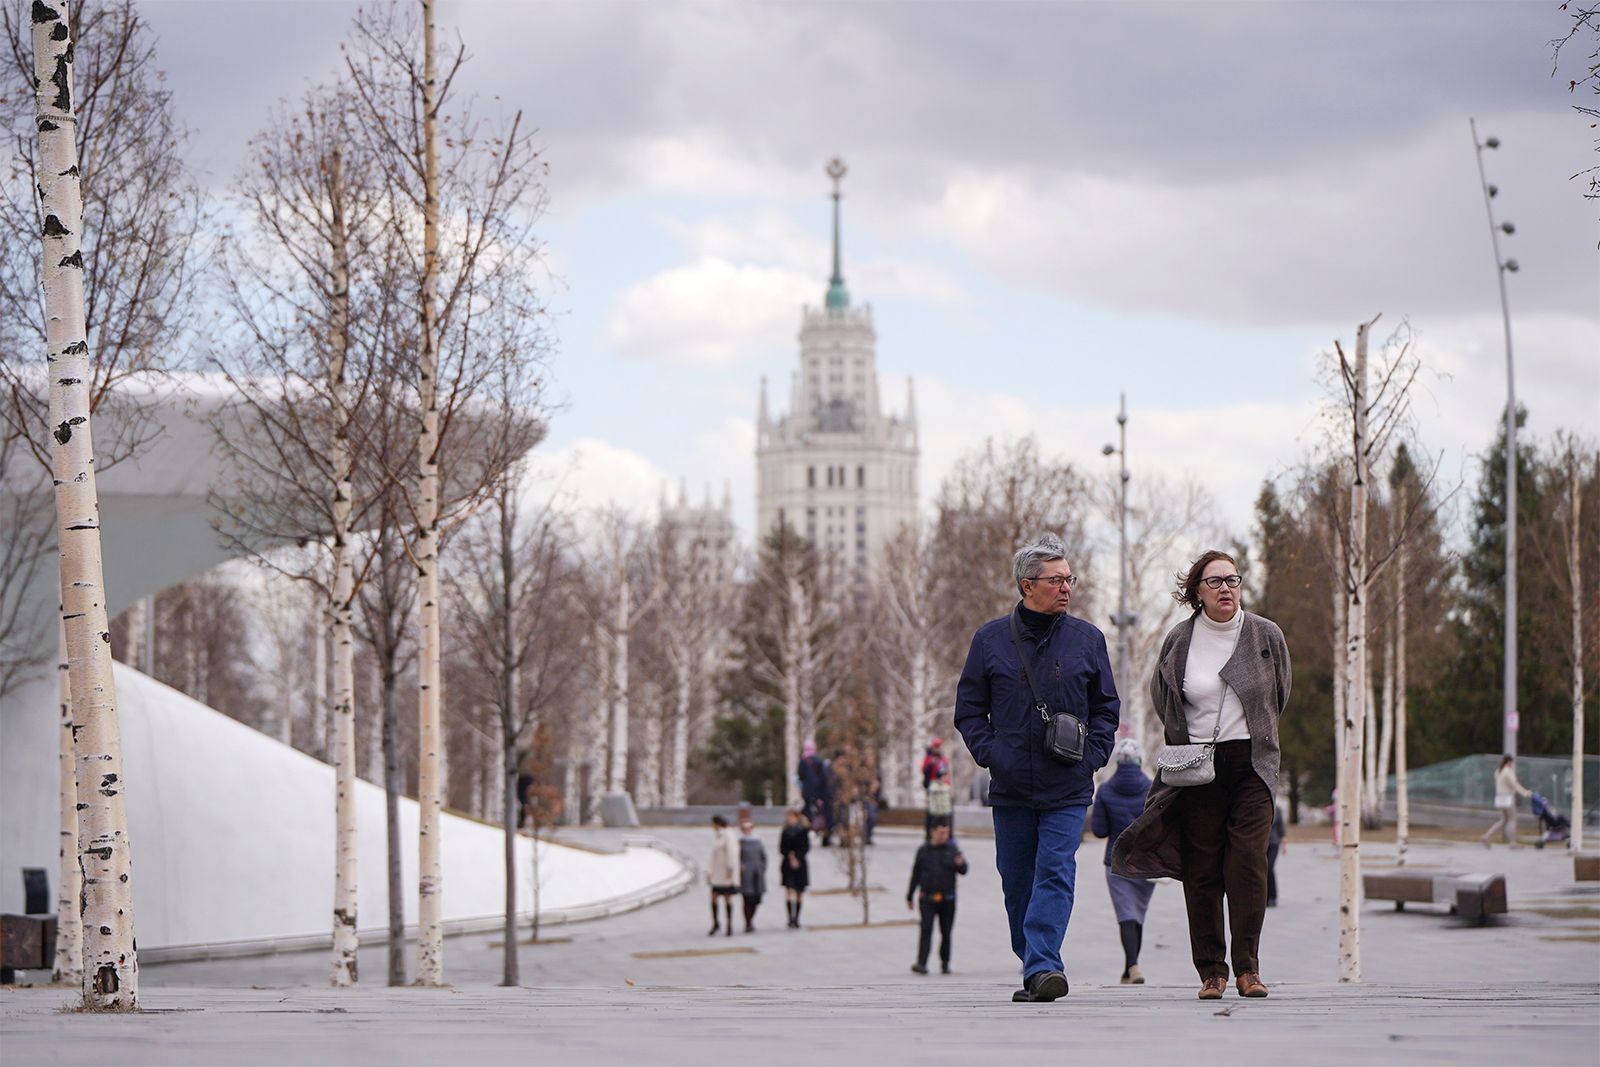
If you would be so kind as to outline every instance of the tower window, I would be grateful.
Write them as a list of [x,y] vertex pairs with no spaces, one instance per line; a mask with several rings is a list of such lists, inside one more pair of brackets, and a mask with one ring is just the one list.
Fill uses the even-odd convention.
[[864,466],[858,466],[857,471],[857,484],[858,488],[864,488],[865,484],[865,470]]
[[807,480],[808,488],[816,488],[816,470],[815,465],[808,467]]

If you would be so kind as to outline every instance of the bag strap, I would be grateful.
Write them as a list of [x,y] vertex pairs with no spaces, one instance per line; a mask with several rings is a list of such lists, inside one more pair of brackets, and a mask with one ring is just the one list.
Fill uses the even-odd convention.
[[1034,701],[1035,709],[1045,721],[1049,722],[1048,705],[1040,699],[1028,655],[1022,641],[1018,619],[1018,612],[1015,608],[1010,617],[1010,631],[1013,642],[1017,650],[1027,684]]
[[1221,696],[1219,700],[1219,706],[1217,716],[1217,722],[1213,737],[1209,743],[1213,746],[1217,744],[1217,740],[1220,735],[1221,718],[1226,698],[1228,687],[1227,682],[1222,682]]

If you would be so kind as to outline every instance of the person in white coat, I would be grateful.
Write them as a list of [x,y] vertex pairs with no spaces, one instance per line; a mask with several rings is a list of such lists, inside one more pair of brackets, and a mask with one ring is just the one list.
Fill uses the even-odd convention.
[[1516,841],[1517,803],[1519,798],[1531,796],[1531,791],[1520,784],[1516,776],[1513,755],[1504,755],[1494,776],[1496,820],[1480,839],[1486,848],[1492,847],[1492,840],[1497,832],[1503,832],[1505,843],[1514,845]]
[[707,936],[715,936],[723,926],[718,913],[719,897],[723,905],[726,936],[732,936],[734,928],[732,916],[732,901],[740,890],[740,847],[738,837],[730,830],[726,819],[720,815],[713,815],[711,821],[714,837],[707,874],[710,891],[710,901],[712,924]]

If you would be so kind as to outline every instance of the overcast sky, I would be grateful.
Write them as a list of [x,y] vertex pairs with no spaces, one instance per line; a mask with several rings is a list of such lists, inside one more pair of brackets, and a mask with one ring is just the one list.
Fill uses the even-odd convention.
[[[1505,399],[1504,352],[1493,262],[1467,118],[1503,142],[1486,160],[1522,271],[1510,279],[1520,395],[1534,433],[1600,425],[1600,227],[1573,174],[1596,162],[1593,137],[1552,68],[1550,43],[1568,24],[1557,2],[1058,4],[982,3],[505,3],[441,2],[438,24],[471,54],[459,87],[491,112],[521,109],[537,129],[550,169],[546,239],[557,349],[553,390],[565,402],[544,451],[585,499],[649,508],[663,480],[732,485],[742,527],[753,526],[754,417],[759,379],[771,379],[774,407],[786,408],[802,303],[820,304],[828,270],[827,158],[846,158],[844,268],[853,301],[874,305],[882,395],[897,409],[913,376],[922,428],[924,503],[956,456],[988,437],[1035,432],[1048,449],[1100,475],[1119,391],[1127,390],[1133,472],[1195,473],[1217,494],[1222,519],[1242,534],[1261,479],[1290,470],[1319,439],[1317,355],[1381,311],[1380,329],[1410,322],[1429,376],[1418,407],[1423,442],[1445,456],[1446,478],[1476,480],[1473,457],[1488,446]],[[202,180],[221,196],[273,103],[334,76],[353,5],[145,2]]]

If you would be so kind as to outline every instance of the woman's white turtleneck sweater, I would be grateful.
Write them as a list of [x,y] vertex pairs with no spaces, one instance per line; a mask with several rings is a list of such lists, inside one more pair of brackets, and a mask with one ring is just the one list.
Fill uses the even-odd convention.
[[[1249,739],[1250,735],[1244,709],[1237,695],[1221,681],[1219,672],[1233,654],[1241,631],[1244,613],[1241,607],[1227,623],[1213,622],[1202,609],[1196,616],[1187,657],[1183,686],[1184,709],[1191,743],[1206,743],[1212,741],[1214,732],[1218,741]],[[1221,729],[1217,732],[1220,703]]]

